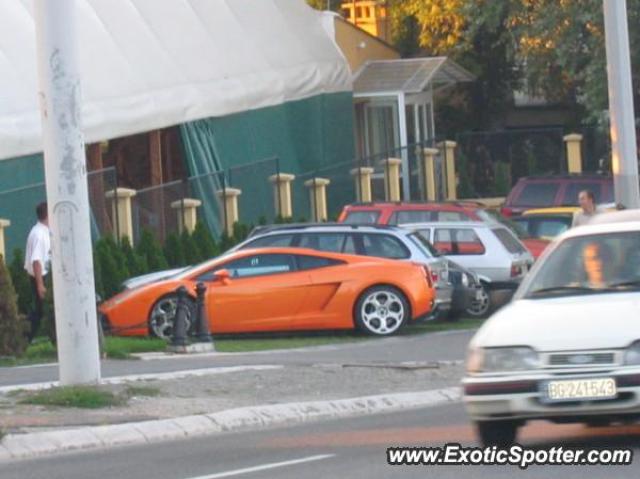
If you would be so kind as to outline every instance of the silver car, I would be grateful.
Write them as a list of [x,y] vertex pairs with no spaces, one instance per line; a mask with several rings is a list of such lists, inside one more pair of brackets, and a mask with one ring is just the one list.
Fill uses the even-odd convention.
[[300,247],[332,252],[380,257],[421,263],[429,267],[436,290],[436,309],[440,312],[451,310],[454,287],[449,281],[448,261],[438,255],[424,239],[413,232],[402,228],[390,226],[367,226],[336,224],[309,224],[291,225],[284,224],[256,227],[248,239],[234,247],[231,251],[249,248],[274,247]]
[[436,222],[402,225],[409,231],[419,232],[434,246],[439,253],[477,274],[483,286],[483,291],[466,311],[473,316],[484,317],[496,306],[504,302],[516,288],[533,263],[534,258],[516,236],[506,227],[497,223],[467,222]]

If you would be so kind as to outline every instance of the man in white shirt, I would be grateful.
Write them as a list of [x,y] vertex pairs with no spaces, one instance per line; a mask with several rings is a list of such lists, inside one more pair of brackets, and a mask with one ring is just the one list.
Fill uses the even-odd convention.
[[31,328],[28,338],[30,343],[37,333],[43,316],[43,307],[44,301],[47,291],[45,284],[45,278],[49,272],[50,264],[51,239],[48,221],[47,202],[38,205],[36,211],[38,222],[34,225],[29,234],[26,247],[24,267],[30,277],[33,293],[35,297],[35,309],[29,317]]
[[578,196],[578,200],[581,210],[575,212],[573,216],[572,227],[584,225],[588,223],[591,218],[597,214],[602,212],[600,208],[596,205],[594,192],[587,190],[582,190]]

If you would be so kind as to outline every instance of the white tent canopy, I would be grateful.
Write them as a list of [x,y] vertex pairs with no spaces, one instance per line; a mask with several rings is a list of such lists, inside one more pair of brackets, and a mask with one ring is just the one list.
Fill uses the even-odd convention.
[[[323,15],[307,6],[305,0],[78,0],[79,45],[83,96],[83,122],[87,143],[170,126],[202,118],[220,116],[306,98],[319,94],[352,90],[349,67],[335,43],[323,27]],[[38,107],[33,0],[0,0],[0,160],[41,151],[41,128]]]

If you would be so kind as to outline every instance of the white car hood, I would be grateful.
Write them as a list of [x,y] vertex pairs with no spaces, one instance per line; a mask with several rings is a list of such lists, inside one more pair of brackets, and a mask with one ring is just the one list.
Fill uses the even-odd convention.
[[178,269],[167,270],[156,272],[151,273],[140,276],[134,277],[124,281],[122,285],[123,289],[133,289],[153,283],[161,281],[167,279],[180,273],[188,269],[188,267],[176,268]]
[[529,346],[540,352],[566,350],[608,349],[623,348],[640,339],[640,292],[573,296],[549,299],[527,300],[517,300],[506,306],[491,317],[475,335],[470,344],[475,347]]

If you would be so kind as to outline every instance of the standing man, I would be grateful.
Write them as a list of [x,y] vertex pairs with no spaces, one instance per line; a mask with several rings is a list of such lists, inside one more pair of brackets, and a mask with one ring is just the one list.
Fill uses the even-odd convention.
[[47,203],[43,202],[37,206],[36,211],[38,222],[34,225],[29,234],[26,247],[25,260],[24,267],[30,277],[33,293],[35,297],[35,309],[29,317],[31,328],[28,337],[30,343],[37,333],[42,319],[44,301],[47,291],[45,284],[45,278],[49,271],[50,263],[51,240],[48,220]]
[[601,212],[595,202],[595,196],[593,192],[589,190],[582,190],[578,196],[578,200],[581,210],[575,212],[573,216],[572,227],[579,226],[587,224],[592,217]]

